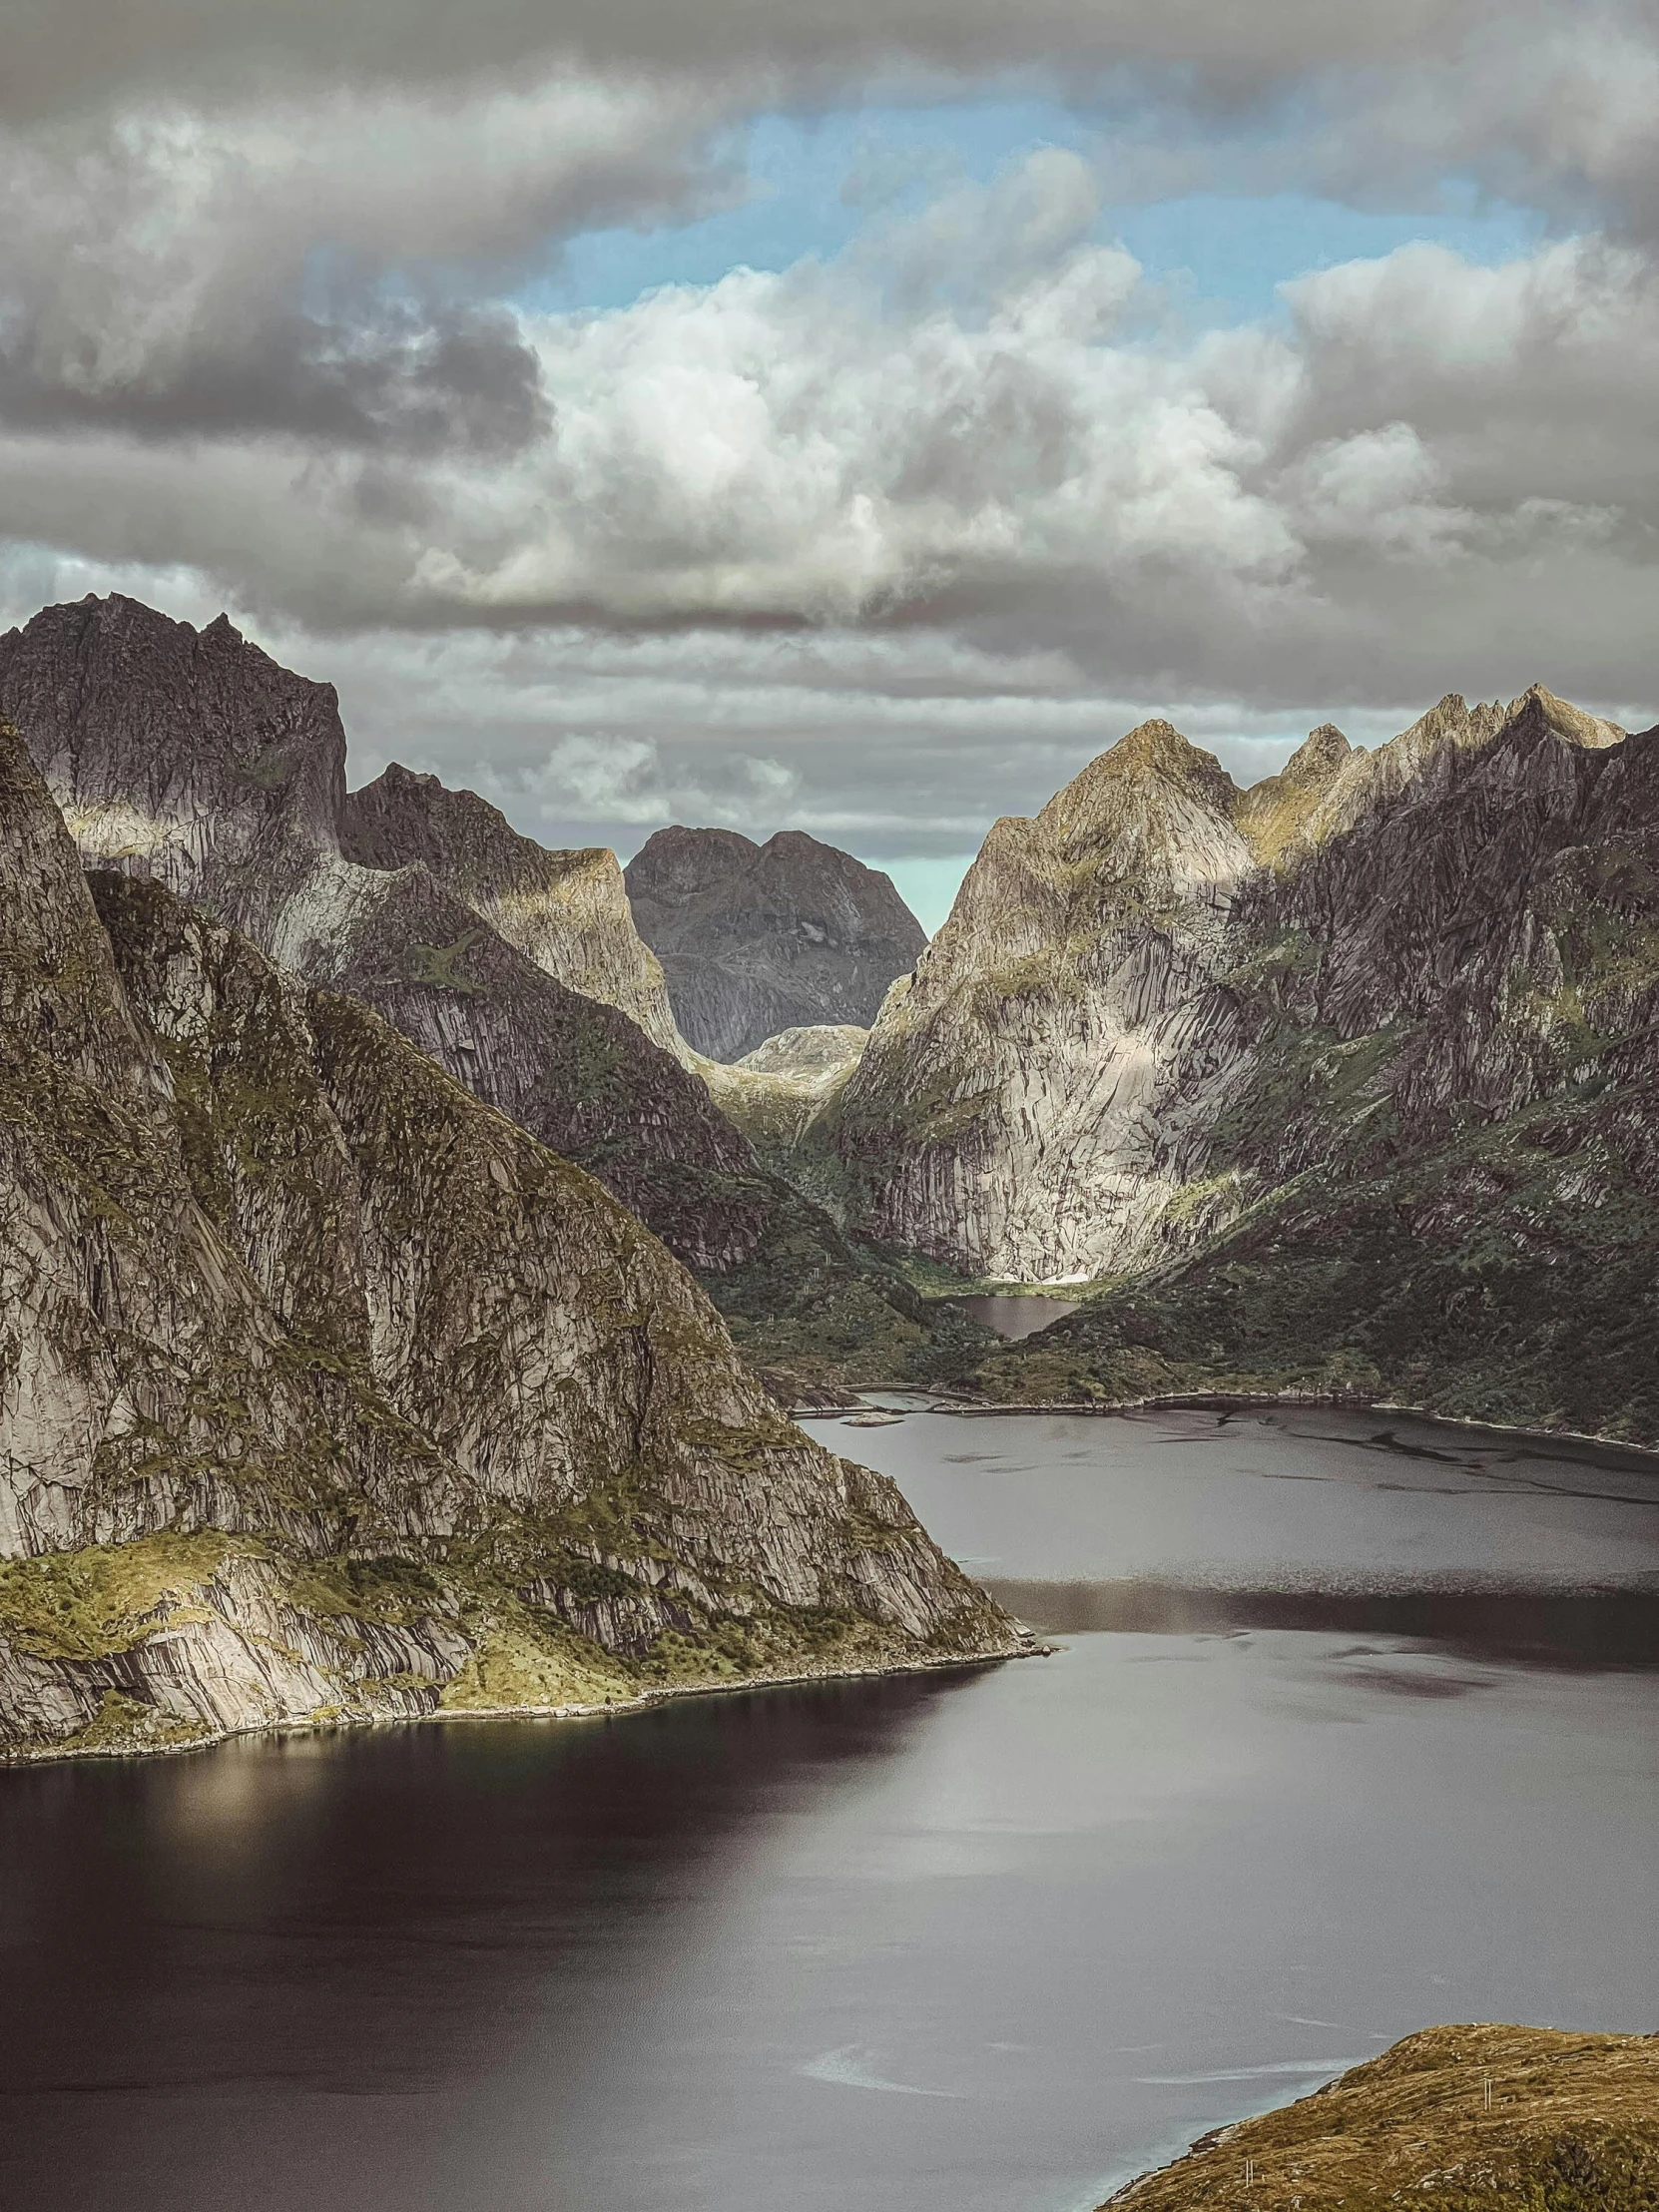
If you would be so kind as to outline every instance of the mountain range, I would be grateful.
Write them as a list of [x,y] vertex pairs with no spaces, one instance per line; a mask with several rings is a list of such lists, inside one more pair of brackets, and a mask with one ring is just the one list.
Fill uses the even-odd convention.
[[1655,1440],[1659,1423],[1659,732],[1631,735],[1534,687],[1505,707],[1450,698],[1371,755],[1323,726],[1278,777],[1244,791],[1165,722],[1143,725],[1098,759],[1032,820],[998,822],[912,980],[894,985],[851,1077],[798,1142],[839,1175],[843,1219],[964,1277],[1075,1281],[1091,1290],[1081,1312],[977,1367],[971,1386],[1000,1397],[1116,1400],[1169,1390],[1330,1390],[1475,1417]]
[[[812,1445],[777,1402],[910,1379],[1012,1403],[1121,1403],[1159,1394],[1303,1392],[1659,1442],[1659,732],[1631,735],[1534,687],[1506,705],[1450,697],[1375,753],[1322,725],[1280,775],[1245,791],[1165,721],[1142,724],[1030,818],[995,823],[939,936],[923,947],[885,879],[811,839],[663,831],[624,875],[608,851],[548,852],[479,798],[396,766],[352,794],[334,693],[279,668],[222,619],[199,632],[120,597],[49,609],[0,640],[5,1340],[0,1343],[0,1732],[21,1747],[167,1744],[298,1716],[602,1702],[703,1681],[1013,1651],[1012,1624],[931,1545],[891,1486]],[[960,1294],[993,1283],[1074,1285],[1075,1314],[1010,1346],[966,1318]],[[728,1023],[718,1061],[686,1038],[684,1004]],[[674,961],[706,964],[709,992],[677,999]]]
[[972,1351],[980,1335],[960,1314],[925,1308],[895,1270],[850,1243],[823,1209],[759,1163],[748,1140],[713,1102],[705,1065],[679,1035],[659,964],[635,928],[619,865],[610,851],[551,852],[518,834],[486,801],[394,766],[360,792],[346,793],[345,740],[333,687],[285,672],[222,618],[199,632],[120,595],[50,608],[0,639],[0,711],[22,732],[86,862],[158,880],[244,933],[285,970],[366,1003],[479,1097],[594,1175],[696,1272],[752,1358],[789,1397],[842,1376],[874,1381],[926,1375]]

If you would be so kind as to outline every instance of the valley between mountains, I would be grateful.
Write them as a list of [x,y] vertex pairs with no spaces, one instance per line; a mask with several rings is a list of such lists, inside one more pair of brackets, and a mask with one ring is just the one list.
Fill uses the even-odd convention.
[[[333,691],[279,668],[222,619],[199,632],[119,596],[49,609],[0,640],[1,1267],[0,1745],[17,1754],[184,1744],[232,1730],[319,1718],[602,1705],[702,1684],[992,1658],[1026,1648],[1013,1622],[931,1543],[891,1483],[811,1443],[786,1409],[875,1383],[923,1385],[999,1402],[1109,1405],[1165,1393],[1313,1393],[1659,1443],[1659,732],[1633,736],[1533,688],[1507,706],[1448,699],[1375,754],[1318,729],[1281,775],[1245,791],[1165,722],[1130,732],[1031,819],[998,822],[931,945],[885,878],[811,838],[665,830],[623,872],[609,851],[546,851],[476,796],[396,766],[353,793]],[[1001,1345],[959,1301],[995,1285],[1071,1285],[1078,1311],[1017,1345]]]

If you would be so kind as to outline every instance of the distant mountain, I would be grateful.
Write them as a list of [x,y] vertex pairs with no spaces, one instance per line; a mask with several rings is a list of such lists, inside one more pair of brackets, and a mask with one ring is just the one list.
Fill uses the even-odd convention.
[[1166,1389],[1334,1389],[1478,1416],[1659,1438],[1659,732],[1633,737],[1536,687],[1506,708],[1449,698],[1375,755],[1322,728],[1282,776],[1245,793],[1165,723],[1143,726],[1094,763],[1031,822],[998,823],[911,986],[888,999],[855,1071],[805,1144],[840,1166],[847,1221],[968,1275],[1099,1283],[1082,1310],[977,1370],[977,1386],[998,1396],[1118,1399]]
[[713,1308],[664,1248],[596,1183],[470,1094],[354,999],[283,974],[245,937],[150,879],[82,870],[73,839],[16,734],[0,727],[0,1751],[160,1748],[292,1719],[612,1703],[673,1683],[898,1664],[1014,1648],[1009,1623],[928,1541],[889,1482],[827,1454],[780,1415],[737,1359]]
[[639,933],[660,958],[679,1029],[696,1050],[718,1061],[736,1062],[781,1030],[818,1025],[869,1025],[892,981],[912,968],[927,939],[886,875],[802,832],[779,832],[762,846],[731,830],[672,828],[655,832],[629,864],[624,878]]

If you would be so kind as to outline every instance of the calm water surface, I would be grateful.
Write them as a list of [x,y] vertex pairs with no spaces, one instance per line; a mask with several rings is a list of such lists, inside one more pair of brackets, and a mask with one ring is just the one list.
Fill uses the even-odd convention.
[[1019,1341],[1078,1310],[1078,1301],[1033,1294],[1004,1296],[985,1294],[964,1296],[958,1303],[975,1319],[1007,1341]]
[[1279,1418],[910,1418],[888,1429],[817,1431],[895,1473],[938,1535],[1064,1645],[1057,1657],[978,1672],[702,1700],[608,1722],[449,1725],[238,1744],[172,1761],[93,1763],[0,1776],[0,2203],[35,2212],[1072,2212],[1217,2121],[1291,2096],[1419,2023],[1472,2016],[1659,2028],[1659,1478],[1637,1463],[1536,1454],[1426,1426],[1311,1413]]

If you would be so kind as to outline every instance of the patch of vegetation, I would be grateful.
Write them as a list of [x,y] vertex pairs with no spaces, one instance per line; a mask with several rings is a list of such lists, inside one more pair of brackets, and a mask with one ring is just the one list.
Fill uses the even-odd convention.
[[217,1530],[188,1535],[168,1531],[122,1545],[96,1545],[77,1550],[0,1561],[0,1627],[19,1648],[44,1658],[82,1660],[104,1657],[131,1649],[165,1617],[175,1621],[207,1617],[195,1600],[215,1575],[236,1541]]
[[441,946],[411,942],[408,948],[407,980],[417,984],[444,989],[465,995],[478,995],[482,987],[462,973],[460,964],[470,947],[486,934],[483,926],[467,930],[451,943]]
[[1427,2212],[1654,2212],[1659,2206],[1659,2037],[1588,2035],[1533,2028],[1481,2025],[1423,2030],[1298,2103],[1216,2131],[1173,2164],[1140,2180],[1110,2200],[1131,2212],[1364,2212],[1408,2203]]
[[202,1721],[165,1714],[155,1707],[111,1690],[105,1692],[98,1713],[81,1728],[59,1742],[54,1748],[62,1756],[146,1752],[184,1748],[207,1739],[213,1732]]

